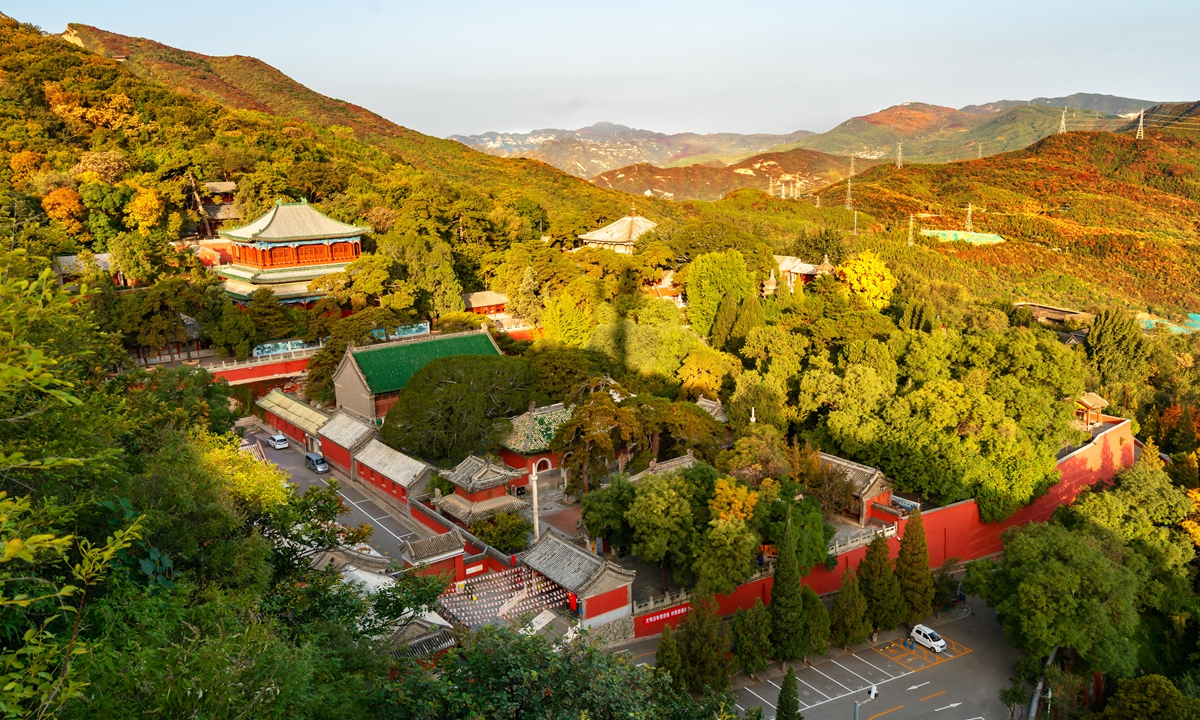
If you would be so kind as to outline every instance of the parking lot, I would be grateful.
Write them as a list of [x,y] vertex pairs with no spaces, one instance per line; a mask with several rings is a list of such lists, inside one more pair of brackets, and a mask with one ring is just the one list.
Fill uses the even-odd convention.
[[[339,517],[339,521],[345,526],[356,526],[364,523],[373,527],[370,545],[388,558],[400,559],[400,541],[416,539],[422,535],[374,501],[350,482],[340,478],[338,491],[349,511]],[[308,488],[314,485],[325,487],[335,476],[334,472],[318,474],[304,466],[304,453],[297,443],[292,442],[288,449],[276,450],[265,443],[268,433],[255,424],[247,428],[245,435],[246,439],[262,441],[266,458],[289,474],[289,480],[302,493]]]
[[[1006,686],[1018,653],[1006,643],[993,611],[977,599],[970,599],[971,614],[937,628],[949,647],[940,654],[919,646],[906,648],[899,634],[876,645],[856,648],[851,654],[837,649],[822,658],[810,658],[813,664],[805,668],[795,664],[801,710],[806,720],[845,720],[853,717],[853,702],[867,700],[867,690],[873,685],[879,690],[877,699],[860,707],[860,719],[913,720],[925,717],[940,720],[1006,720],[1009,711],[998,701],[999,688]],[[778,665],[773,665],[766,678],[736,690],[739,708],[762,707],[772,719],[783,679]]]

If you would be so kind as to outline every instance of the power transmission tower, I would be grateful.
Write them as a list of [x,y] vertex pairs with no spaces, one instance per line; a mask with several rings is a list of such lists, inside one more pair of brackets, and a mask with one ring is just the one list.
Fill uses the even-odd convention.
[[982,157],[982,143],[980,142],[978,143],[977,144],[977,159],[981,159]]
[[852,197],[852,179],[855,173],[854,166],[854,162],[855,156],[852,154],[849,173],[847,180],[847,187],[845,205],[845,210],[850,210],[853,208]]
[[1136,139],[1140,140],[1144,139],[1144,109],[1139,112],[1139,122],[1136,135]]
[[911,247],[914,243],[914,215],[910,213],[910,218],[907,244]]
[[858,235],[857,222],[858,211],[854,209],[854,227],[853,234],[857,236]]
[[897,156],[896,167],[900,170],[903,166],[902,153],[902,142],[898,142],[897,147]]
[[973,214],[973,203],[969,203],[968,210],[966,225],[966,232],[973,232],[972,216]]
[[1064,134],[1067,132],[1066,119],[1066,108],[1064,108],[1062,112],[1058,134]]
[[816,208],[820,208],[821,206],[821,197],[819,193],[818,193],[816,197]]

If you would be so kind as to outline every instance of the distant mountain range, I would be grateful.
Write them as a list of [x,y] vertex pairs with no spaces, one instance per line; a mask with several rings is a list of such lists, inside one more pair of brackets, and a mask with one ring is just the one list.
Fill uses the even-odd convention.
[[1016,100],[1005,100],[979,105],[969,105],[960,109],[964,112],[978,114],[985,114],[1003,111],[1011,107],[1023,105],[1039,105],[1062,108],[1090,110],[1113,115],[1124,115],[1148,109],[1158,103],[1151,101],[1127,98],[1103,94],[1085,93],[1076,93],[1068,96],[1052,98],[1040,97],[1028,101]]
[[[734,190],[751,187],[779,196],[786,192],[788,196],[797,195],[844,180],[850,169],[850,158],[807,149],[798,148],[785,151],[760,154],[727,166],[700,164],[666,168],[659,168],[647,163],[636,164],[597,175],[591,181],[598,186],[667,199],[684,200],[717,200]],[[874,164],[870,159],[857,162],[856,170],[861,171]]]
[[687,133],[667,134],[637,129],[613,123],[601,122],[575,130],[543,129],[525,133],[507,133],[491,132],[472,136],[452,135],[451,139],[487,153],[503,157],[527,157],[540,160],[576,176],[587,178],[627,165],[647,163],[662,167],[710,162],[723,165],[811,135],[809,131],[799,131],[785,135],[720,133],[708,134]]

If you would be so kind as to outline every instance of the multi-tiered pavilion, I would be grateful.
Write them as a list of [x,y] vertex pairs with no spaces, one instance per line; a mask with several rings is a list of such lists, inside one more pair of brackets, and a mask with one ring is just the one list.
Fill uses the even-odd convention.
[[234,299],[245,302],[258,288],[270,288],[281,301],[289,303],[306,303],[319,298],[321,293],[309,292],[309,283],[320,276],[340,271],[361,255],[361,234],[369,232],[369,228],[345,224],[323,215],[305,202],[289,203],[279,201],[267,213],[248,225],[239,228],[219,231],[220,236],[230,241],[232,263],[216,270],[224,278],[227,291]]

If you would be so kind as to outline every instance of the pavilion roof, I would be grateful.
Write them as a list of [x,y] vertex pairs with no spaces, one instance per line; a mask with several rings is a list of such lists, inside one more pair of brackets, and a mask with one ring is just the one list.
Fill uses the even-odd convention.
[[586,242],[620,245],[632,245],[643,234],[657,227],[657,223],[632,213],[604,227],[578,236],[582,240]]
[[501,462],[488,458],[481,458],[473,455],[469,455],[453,469],[441,471],[440,475],[465,491],[471,493],[505,484],[520,477],[521,472]]
[[551,441],[559,427],[570,419],[573,410],[560,403],[556,404],[533,409],[511,420],[511,431],[501,444],[506,448],[520,454],[529,454],[549,451]]
[[248,241],[255,240],[280,242],[302,240],[351,238],[370,232],[370,228],[350,225],[332,219],[316,210],[306,202],[292,203],[277,202],[268,212],[249,224],[238,228],[219,231],[220,236],[233,240]]
[[831,468],[841,471],[850,483],[855,496],[864,499],[874,497],[887,490],[891,489],[891,485],[884,473],[877,468],[869,466],[823,452],[819,453],[820,465],[824,468]]
[[498,514],[505,513],[515,513],[529,505],[515,496],[506,494],[476,502],[471,501],[457,494],[452,494],[438,498],[433,501],[436,506],[469,526],[478,521],[488,519]]

